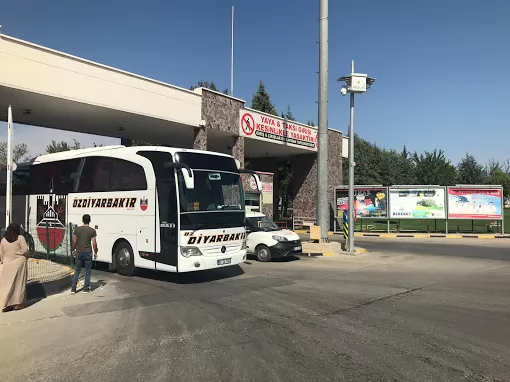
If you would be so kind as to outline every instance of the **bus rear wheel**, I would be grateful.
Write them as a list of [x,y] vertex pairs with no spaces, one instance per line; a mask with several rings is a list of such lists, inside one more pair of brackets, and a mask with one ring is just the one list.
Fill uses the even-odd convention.
[[134,256],[131,246],[125,242],[121,242],[116,246],[115,251],[117,272],[121,275],[126,276],[130,276],[135,273]]

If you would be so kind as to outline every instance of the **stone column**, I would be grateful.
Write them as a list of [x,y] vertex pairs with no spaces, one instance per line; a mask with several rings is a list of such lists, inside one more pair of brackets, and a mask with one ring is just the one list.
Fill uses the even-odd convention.
[[[342,160],[343,162],[342,153],[342,143],[343,137],[342,133],[334,130],[329,130],[328,135],[328,144],[329,148],[328,153],[328,199],[330,202],[330,230],[334,230],[334,220],[336,217],[335,210],[336,212],[336,203],[334,191],[336,187],[342,185]],[[342,223],[340,220],[340,228]]]
[[207,131],[205,127],[198,127],[194,129],[194,134],[193,149],[200,150],[207,150]]
[[233,136],[232,139],[233,143],[232,144],[232,155],[235,159],[239,160],[241,164],[241,168],[244,168],[244,147],[245,149],[244,141],[244,137],[238,136]]
[[293,200],[293,214],[295,218],[316,218],[317,214],[317,157],[316,153],[293,156],[292,159],[292,166],[293,176],[292,180]]
[[[292,160],[293,164],[293,188],[294,192],[293,207],[294,217],[317,218],[317,154],[295,155]],[[335,217],[335,203],[334,188],[342,184],[342,133],[334,130],[329,130],[328,135],[328,200],[330,204],[330,225],[329,229],[333,229],[333,220]]]

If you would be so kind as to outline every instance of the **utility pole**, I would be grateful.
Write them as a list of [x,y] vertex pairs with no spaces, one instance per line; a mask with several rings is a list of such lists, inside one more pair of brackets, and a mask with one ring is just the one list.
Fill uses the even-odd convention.
[[5,228],[7,228],[11,222],[12,210],[12,183],[13,161],[12,155],[13,153],[13,129],[12,110],[9,104],[8,111],[7,151],[7,163],[6,168],[7,172],[6,183],[6,193],[5,224]]
[[234,6],[232,6],[232,15],[231,36],[231,76],[230,91],[230,95],[233,96],[234,94]]
[[319,48],[320,52],[319,57],[319,97],[318,144],[318,175],[317,198],[317,223],[320,227],[321,235],[321,242],[328,241],[329,221],[328,180],[328,82],[328,0],[320,0],[320,35]]
[[348,228],[347,251],[350,252],[355,252],[354,241],[354,201],[354,174],[355,170],[354,147],[354,104],[355,94],[360,94],[366,92],[371,86],[374,83],[375,79],[364,74],[356,73],[354,70],[354,61],[351,62],[351,73],[338,79],[338,81],[347,83],[341,89],[341,95],[344,96],[350,93],[350,113],[349,136],[349,147],[348,158],[349,164],[348,201]]

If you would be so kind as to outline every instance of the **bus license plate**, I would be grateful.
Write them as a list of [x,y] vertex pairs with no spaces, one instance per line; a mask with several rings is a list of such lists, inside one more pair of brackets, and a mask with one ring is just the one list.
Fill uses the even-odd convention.
[[227,259],[223,259],[217,260],[217,265],[224,265],[229,264],[231,263],[231,259],[229,258]]
[[301,250],[301,246],[296,246],[298,247],[294,247],[294,251],[300,251]]

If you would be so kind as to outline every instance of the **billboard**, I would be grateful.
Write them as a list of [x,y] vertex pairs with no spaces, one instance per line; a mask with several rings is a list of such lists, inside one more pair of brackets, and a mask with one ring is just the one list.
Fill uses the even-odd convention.
[[472,187],[460,186],[448,187],[448,219],[488,219],[501,220],[503,208],[503,190],[499,187],[490,188],[486,186],[476,186]]
[[[388,193],[388,188],[380,186],[355,186],[354,190],[355,204],[355,212],[357,217],[362,218],[386,218],[388,215],[388,201],[387,197]],[[337,215],[342,216],[344,210],[348,209],[348,188],[337,188],[335,194],[336,195]]]
[[239,135],[245,137],[251,138],[284,145],[296,147],[313,151],[317,151],[318,137],[318,132],[317,128],[305,125],[292,121],[288,121],[279,117],[257,112],[251,109],[241,109],[239,117]]
[[446,191],[445,187],[435,186],[405,186],[401,187],[389,187],[390,218],[405,219],[446,219]]

